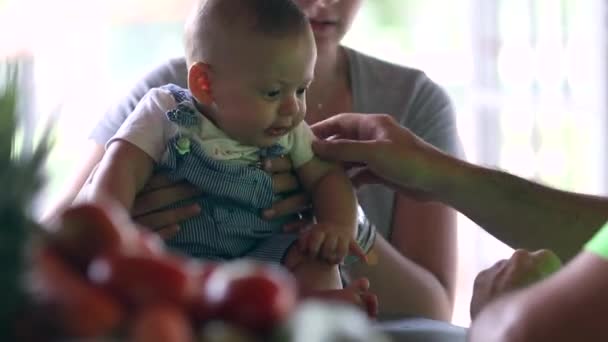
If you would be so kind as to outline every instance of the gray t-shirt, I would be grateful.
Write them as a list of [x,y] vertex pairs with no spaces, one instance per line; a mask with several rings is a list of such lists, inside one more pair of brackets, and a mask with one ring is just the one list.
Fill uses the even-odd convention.
[[[383,113],[392,115],[398,122],[429,143],[446,152],[459,157],[463,155],[460,141],[458,137],[455,116],[451,102],[445,91],[432,81],[421,71],[389,63],[366,55],[346,47],[348,57],[353,95],[353,111],[363,113]],[[105,145],[118,129],[149,89],[172,83],[183,87],[187,87],[187,69],[184,57],[170,60],[154,70],[137,83],[128,95],[110,108],[91,133],[91,138],[101,145]],[[379,185],[370,185],[358,190],[358,199],[366,215],[382,235],[386,237],[390,235],[394,197],[394,191]]]

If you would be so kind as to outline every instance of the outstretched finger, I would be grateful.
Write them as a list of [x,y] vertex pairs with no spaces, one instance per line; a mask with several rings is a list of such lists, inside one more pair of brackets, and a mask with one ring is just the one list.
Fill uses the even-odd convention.
[[138,195],[134,202],[131,214],[136,217],[157,211],[179,201],[191,199],[196,197],[202,195],[202,190],[198,189],[187,183],[183,182],[182,183],[174,184],[170,186],[154,190]]
[[325,239],[321,247],[320,253],[323,259],[327,260],[331,263],[338,263],[342,258],[336,262],[336,259],[340,256],[336,254],[338,253],[337,248],[339,241],[338,237],[334,235],[328,234]]
[[349,247],[349,242],[347,241],[341,240],[336,249],[336,253],[337,259],[336,263],[340,263],[344,262],[344,258],[348,255]]
[[311,200],[309,194],[305,193],[299,193],[278,201],[274,203],[270,209],[265,209],[262,213],[264,219],[272,219],[283,216],[297,213],[302,212],[309,208]]
[[295,174],[289,173],[280,173],[272,175],[272,186],[274,194],[280,194],[289,192],[293,192],[295,190],[299,190],[300,186],[299,182]]
[[197,204],[193,204],[187,206],[168,209],[140,216],[134,217],[134,221],[139,224],[151,228],[153,231],[164,227],[179,223],[185,220],[200,214],[201,210],[200,206]]
[[365,292],[360,295],[361,299],[364,304],[365,305],[368,316],[372,319],[376,319],[378,315],[379,311],[378,307],[379,307],[377,295],[373,293],[369,292]]
[[357,257],[361,260],[367,264],[368,264],[369,261],[367,256],[365,252],[359,245],[356,241],[354,241],[354,240],[350,242],[349,247],[349,252],[353,255]]
[[163,240],[167,240],[171,238],[180,231],[180,226],[176,224],[174,224],[169,226],[161,228],[155,231]]
[[353,139],[358,139],[359,124],[360,116],[350,113],[343,113],[332,117],[322,121],[318,122],[311,126],[313,132],[319,139],[326,139],[333,136],[338,136],[342,138]]
[[317,257],[321,256],[321,252],[322,252],[321,248],[326,240],[326,236],[325,232],[317,229],[318,230],[312,230],[309,237],[308,248],[308,252],[311,257]]
[[379,152],[378,149],[377,142],[372,140],[368,141],[361,141],[342,139],[338,139],[334,140],[317,140],[313,142],[312,146],[315,153],[321,158],[333,161],[362,163],[364,164]]
[[311,233],[310,235],[311,230],[305,230],[300,233],[297,243],[297,245],[299,252],[303,254],[308,255]]
[[309,227],[312,222],[312,220],[304,218],[302,219],[287,223],[283,225],[283,232],[288,233],[297,233],[302,231],[308,227]]
[[272,173],[279,173],[288,172],[292,171],[293,167],[292,163],[290,158],[284,156],[280,156],[282,157],[264,159],[262,164],[265,171]]
[[170,180],[166,172],[157,172],[151,176],[140,192],[143,193],[156,190],[162,188],[170,186],[177,182]]

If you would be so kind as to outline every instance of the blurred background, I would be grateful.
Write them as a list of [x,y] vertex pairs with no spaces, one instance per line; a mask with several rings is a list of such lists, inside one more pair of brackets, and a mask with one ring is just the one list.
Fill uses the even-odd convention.
[[[460,133],[469,161],[498,168],[563,189],[599,194],[608,194],[608,29],[607,4],[604,0],[367,0],[344,44],[369,54],[394,62],[423,70],[448,91],[456,107]],[[168,58],[182,54],[181,41],[182,23],[193,0],[0,0],[0,57],[20,51],[33,56],[26,63],[23,81],[33,94],[26,104],[30,109],[24,134],[35,134],[50,115],[58,115],[54,150],[48,163],[49,184],[39,203],[39,211],[58,197],[82,153],[81,147],[92,128],[109,104],[121,96],[145,73]],[[473,279],[478,271],[509,255],[511,251],[461,215],[459,223],[460,263],[457,302],[453,323],[466,326],[470,323],[468,309]]]

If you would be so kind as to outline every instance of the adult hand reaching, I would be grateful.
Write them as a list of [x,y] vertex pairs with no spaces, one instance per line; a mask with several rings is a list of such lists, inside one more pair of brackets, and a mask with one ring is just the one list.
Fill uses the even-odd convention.
[[353,181],[354,185],[369,184],[384,184],[404,194],[420,199],[428,199],[431,186],[436,180],[440,179],[440,172],[433,172],[438,169],[443,153],[431,145],[422,140],[405,128],[401,126],[389,115],[375,114],[363,114],[345,113],[330,118],[312,126],[313,131],[319,139],[313,143],[313,149],[321,158],[345,163],[346,169],[354,169]]

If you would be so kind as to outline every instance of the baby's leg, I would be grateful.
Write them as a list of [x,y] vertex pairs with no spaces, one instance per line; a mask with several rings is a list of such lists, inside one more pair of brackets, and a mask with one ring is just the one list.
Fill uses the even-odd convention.
[[331,301],[337,301],[344,302],[358,306],[371,317],[376,317],[378,306],[377,296],[369,291],[369,281],[364,278],[358,279],[352,282],[347,288],[342,288],[338,265],[333,265],[316,258],[312,258],[302,255],[296,247],[292,247],[288,252],[284,263],[287,268],[291,270],[295,277],[300,288],[300,294],[302,298],[313,298]]
[[346,288],[339,290],[321,290],[310,293],[308,297],[327,300],[344,302],[353,304],[359,307],[367,313],[369,317],[376,318],[378,313],[378,300],[376,295],[369,291],[369,281],[365,278],[360,278],[350,283]]

